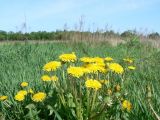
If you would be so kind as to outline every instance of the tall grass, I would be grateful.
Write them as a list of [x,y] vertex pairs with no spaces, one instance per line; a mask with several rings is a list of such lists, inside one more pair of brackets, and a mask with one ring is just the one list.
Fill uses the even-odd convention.
[[[28,43],[24,44],[20,44],[0,45],[0,95],[5,95],[9,96],[9,99],[14,103],[13,95],[18,91],[18,87],[20,82],[25,81],[29,82],[31,86],[36,88],[41,87],[38,83],[43,73],[42,68],[44,64],[52,60],[57,60],[58,56],[63,53],[68,53],[75,52],[78,57],[87,56],[95,57],[98,56],[103,57],[110,56],[117,60],[121,62],[122,59],[128,57],[132,57],[135,61],[137,68],[135,72],[130,73],[129,77],[125,78],[129,81],[126,84],[128,97],[133,105],[132,111],[129,115],[129,119],[138,120],[151,120],[156,118],[154,114],[149,105],[150,102],[155,112],[160,115],[160,88],[159,90],[160,82],[160,53],[158,50],[147,45],[143,45],[137,42],[129,42],[125,44],[121,44],[115,47],[113,47],[109,44],[105,42],[95,43],[77,42],[79,43],[62,43],[30,44]],[[4,110],[2,105],[0,102],[0,113],[5,114],[6,118],[10,119],[14,116],[18,117],[14,119],[17,119],[23,117],[18,115],[18,111],[16,116],[12,110]],[[149,99],[147,94],[150,92],[151,95]],[[16,106],[12,106],[14,111]],[[149,87],[150,91],[147,91]]]

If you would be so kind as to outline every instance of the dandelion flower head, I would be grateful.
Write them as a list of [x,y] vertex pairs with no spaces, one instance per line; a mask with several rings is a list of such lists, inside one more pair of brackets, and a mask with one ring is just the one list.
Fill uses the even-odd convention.
[[109,65],[109,69],[114,72],[120,74],[122,74],[124,71],[123,67],[119,64],[117,63],[110,63]]
[[59,59],[64,62],[74,62],[78,59],[77,58],[74,52],[70,54],[63,54],[59,56]]
[[46,98],[46,94],[42,92],[39,92],[37,93],[32,96],[32,100],[35,102],[41,102]]
[[8,99],[8,96],[3,96],[5,95],[1,96],[0,97],[0,101],[4,101]]
[[21,85],[21,87],[27,87],[28,86],[28,82],[22,82]]
[[46,71],[51,72],[49,71],[54,71],[58,68],[61,67],[61,62],[56,61],[52,61],[44,65],[43,70]]

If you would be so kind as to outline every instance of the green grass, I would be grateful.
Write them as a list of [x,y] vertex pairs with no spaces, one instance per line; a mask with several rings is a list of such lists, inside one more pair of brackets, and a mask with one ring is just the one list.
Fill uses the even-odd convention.
[[[0,45],[0,95],[7,95],[14,103],[13,96],[18,90],[19,82],[26,81],[30,83],[32,87],[36,86],[35,89],[39,86],[38,82],[43,74],[42,68],[44,64],[52,60],[57,60],[58,56],[63,53],[68,53],[75,52],[78,57],[87,56],[95,56],[104,57],[108,56],[112,57],[121,63],[122,59],[126,57],[130,57],[134,58],[137,68],[135,72],[129,73],[131,77],[126,78],[130,82],[125,82],[126,85],[129,101],[130,99],[133,105],[133,109],[131,113],[129,118],[135,120],[151,120],[155,119],[154,115],[150,109],[147,100],[147,86],[151,87],[152,96],[151,99],[151,103],[156,113],[160,115],[160,88],[159,90],[160,84],[160,51],[147,45],[142,45],[138,43],[128,43],[124,45],[123,44],[113,47],[107,43],[103,42],[104,43],[84,43],[78,42],[80,43],[60,43],[30,44],[32,43],[20,44]],[[3,109],[0,103],[0,111],[7,115]],[[12,116],[12,114],[8,115],[8,116]]]

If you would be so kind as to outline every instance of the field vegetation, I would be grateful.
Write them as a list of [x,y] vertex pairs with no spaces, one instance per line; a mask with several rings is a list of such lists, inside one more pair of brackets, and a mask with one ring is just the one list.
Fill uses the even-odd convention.
[[151,120],[158,119],[160,112],[160,88],[159,90],[160,82],[160,50],[147,44],[141,44],[137,38],[126,42],[125,44],[120,44],[116,46],[112,46],[106,42],[71,42],[35,44],[26,42],[23,44],[19,43],[11,44],[4,44],[0,45],[0,119],[5,120],[23,120],[21,119],[32,120],[51,119],[60,120],[64,119],[73,120],[79,119],[80,120],[95,120],[99,119],[102,120],[107,119],[120,120],[124,119],[137,120]]
[[142,34],[135,30],[128,30],[121,33],[117,32],[116,32],[113,30],[104,30],[98,29],[95,31],[82,31],[81,29],[77,30],[69,30],[66,29],[62,30],[57,30],[52,32],[42,31],[26,33],[24,33],[21,31],[15,32],[11,32],[13,31],[8,32],[1,30],[0,31],[0,41],[7,41],[5,40],[12,41],[17,41],[22,40],[20,41],[29,40],[58,40],[63,41],[70,40],[74,41],[81,40],[104,41],[112,39],[110,38],[119,39],[131,39],[135,37],[137,37],[145,39],[149,39],[158,41],[160,40],[160,36],[158,32],[155,32],[149,33],[146,35]]

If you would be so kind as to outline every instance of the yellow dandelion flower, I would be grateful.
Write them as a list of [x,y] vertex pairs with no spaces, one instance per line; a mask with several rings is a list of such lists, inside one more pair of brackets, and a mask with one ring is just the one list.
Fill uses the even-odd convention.
[[96,57],[94,57],[93,60],[94,63],[104,63],[104,58]]
[[80,67],[75,67],[71,66],[67,69],[67,73],[73,76],[73,77],[77,77],[78,78],[82,76],[83,76],[85,71],[84,72],[84,68]]
[[93,58],[89,57],[84,57],[80,58],[80,60],[81,61],[85,63],[93,63],[93,61],[94,63]]
[[133,70],[135,70],[137,68],[133,66],[128,66],[128,69]]
[[125,100],[122,102],[122,109],[126,109],[127,111],[131,111],[132,107],[132,105],[129,101]]
[[15,95],[14,99],[18,101],[23,101],[25,98],[26,97],[22,94],[19,93]]
[[130,58],[125,58],[122,60],[128,63],[133,63],[133,60]]
[[28,91],[28,93],[33,94],[35,92],[30,88]]
[[101,83],[97,80],[89,79],[87,79],[85,83],[85,86],[88,88],[92,88],[96,90],[100,89],[102,87]]
[[59,56],[59,59],[64,62],[74,62],[78,59],[77,58],[74,52],[70,54],[63,54]]
[[95,63],[100,65],[105,66],[104,61],[104,59],[99,57],[83,57],[79,59],[81,60],[80,61],[84,62],[85,63]]
[[27,87],[28,86],[28,82],[22,82],[21,85],[21,87]]
[[106,68],[95,63],[93,64],[89,64],[84,67],[89,70],[87,71],[90,73],[95,73],[99,72],[104,73],[108,71],[105,69]]
[[51,81],[51,77],[48,76],[48,75],[44,75],[41,77],[42,81]]
[[25,95],[27,95],[27,91],[25,90],[21,90],[19,91],[18,91],[14,98],[15,100],[19,101],[23,101],[25,99]]
[[109,57],[107,57],[106,56],[105,61],[109,62],[113,61],[113,58]]
[[46,71],[51,72],[49,71],[54,71],[58,68],[61,67],[61,62],[56,61],[52,61],[44,65],[43,70]]
[[53,81],[57,81],[58,79],[58,77],[56,76],[51,76],[51,80]]
[[81,68],[84,73],[85,74],[91,73],[90,72],[90,70],[85,67],[81,67]]
[[34,94],[32,98],[33,101],[36,102],[42,102],[46,97],[46,93],[41,92],[37,92],[39,93]]
[[26,94],[27,96],[27,91],[25,90],[21,90],[17,92],[17,94],[21,94],[25,96]]
[[87,88],[92,88],[93,84],[93,80],[91,79],[87,79],[89,80],[86,80],[85,84]]
[[44,75],[41,77],[42,81],[57,81],[58,79],[58,77],[56,76],[51,76],[51,77],[47,75]]
[[0,96],[0,101],[4,101],[8,99],[8,96]]
[[123,67],[117,63],[110,63],[109,65],[109,69],[114,72],[120,74],[122,74],[124,71]]
[[99,62],[95,63],[95,64],[101,67],[105,67],[105,63],[103,62]]

